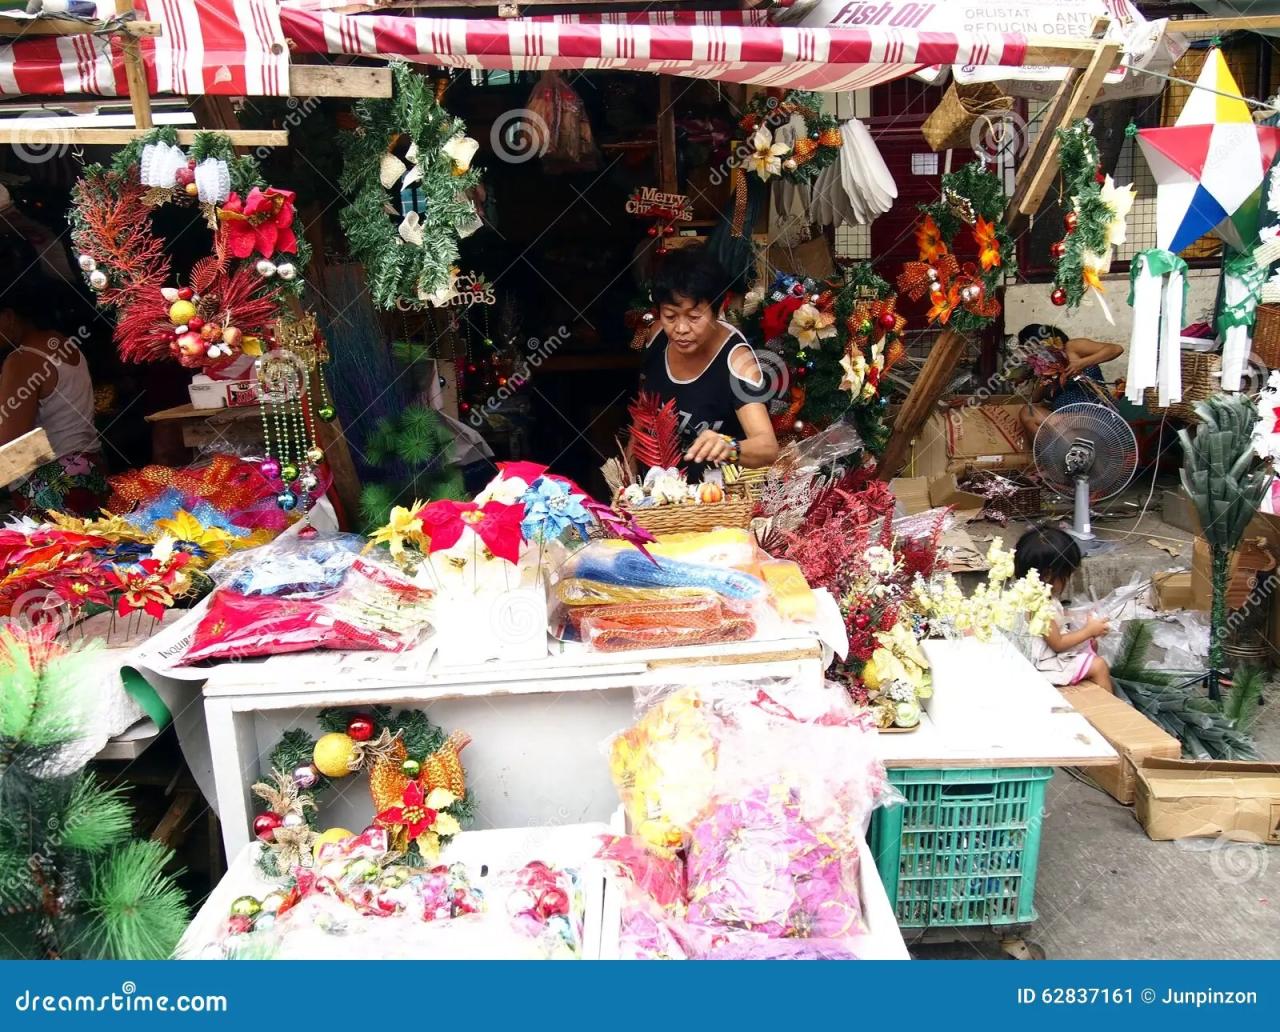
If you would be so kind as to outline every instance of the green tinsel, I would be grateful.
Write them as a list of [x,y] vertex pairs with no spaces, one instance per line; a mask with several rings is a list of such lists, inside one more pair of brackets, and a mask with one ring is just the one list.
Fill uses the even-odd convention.
[[[456,176],[452,160],[440,149],[454,137],[465,134],[465,125],[442,108],[435,99],[432,83],[401,61],[393,61],[394,96],[388,100],[364,100],[354,106],[359,128],[343,137],[345,161],[340,186],[353,200],[339,215],[353,256],[365,266],[368,285],[376,304],[386,309],[425,307],[424,297],[449,285],[458,257],[458,228],[474,220],[474,207],[464,193],[480,181],[475,168]],[[394,195],[382,186],[379,176],[381,159],[403,134],[417,147],[417,165],[423,175],[416,185],[424,243],[420,247],[406,242],[398,234],[399,214],[389,217],[386,207]]]

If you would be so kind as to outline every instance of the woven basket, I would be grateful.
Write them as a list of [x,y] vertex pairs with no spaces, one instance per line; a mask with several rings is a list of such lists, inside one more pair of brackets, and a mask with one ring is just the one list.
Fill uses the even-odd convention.
[[979,489],[984,484],[997,479],[1013,484],[1013,493],[987,501],[983,510],[1001,514],[1010,520],[1034,520],[1040,516],[1043,506],[1042,487],[1018,472],[997,473],[987,470],[976,470],[967,478],[962,486],[969,490]]
[[940,103],[923,123],[921,130],[926,141],[934,152],[954,148],[970,148],[972,129],[981,116],[1011,110],[1014,99],[1008,96],[994,83],[957,84],[953,81],[947,89]]
[[[1195,422],[1198,418],[1194,411],[1194,403],[1218,394],[1221,390],[1221,356],[1215,353],[1187,351],[1181,351],[1182,400],[1168,407],[1168,415],[1188,422]],[[1157,405],[1158,393],[1155,388],[1148,388],[1144,393],[1144,406],[1150,411],[1157,414],[1164,413],[1164,409]]]
[[1257,306],[1252,342],[1253,353],[1263,365],[1270,369],[1280,368],[1280,304],[1262,303]]
[[647,508],[628,509],[619,498],[614,501],[615,508],[633,518],[636,523],[656,536],[680,533],[707,532],[721,527],[746,529],[750,524],[756,501],[747,495],[727,495],[722,502],[656,506]]

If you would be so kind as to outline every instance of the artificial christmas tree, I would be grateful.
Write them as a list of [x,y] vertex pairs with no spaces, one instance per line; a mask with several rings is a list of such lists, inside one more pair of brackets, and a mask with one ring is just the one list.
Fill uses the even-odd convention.
[[370,531],[386,522],[390,510],[397,505],[408,505],[414,500],[463,499],[464,487],[461,474],[451,457],[453,436],[434,410],[422,405],[411,405],[398,415],[387,417],[377,423],[365,442],[365,457],[371,466],[387,468],[394,471],[392,480],[366,484],[361,495],[361,519],[365,529]]

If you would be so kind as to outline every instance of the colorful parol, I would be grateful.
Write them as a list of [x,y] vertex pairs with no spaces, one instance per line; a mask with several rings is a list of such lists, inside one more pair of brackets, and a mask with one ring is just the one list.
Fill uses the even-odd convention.
[[343,137],[345,161],[340,185],[353,199],[339,216],[354,258],[365,266],[370,292],[377,304],[386,309],[410,309],[446,305],[456,292],[458,242],[482,224],[466,192],[479,184],[479,173],[470,166],[479,144],[466,135],[465,125],[442,107],[431,82],[402,62],[392,62],[394,93],[392,99],[362,101],[354,108],[359,127]]
[[838,159],[843,142],[838,119],[822,112],[822,99],[819,93],[771,88],[752,98],[747,105],[747,112],[738,123],[744,139],[735,150],[744,155],[748,170],[754,172],[763,180],[779,176],[796,183],[811,183],[826,168]]
[[1006,199],[1000,180],[977,161],[942,177],[942,196],[936,201],[921,206],[923,218],[916,232],[919,259],[905,265],[897,280],[899,291],[915,301],[929,296],[928,322],[966,333],[977,332],[989,325],[1002,311],[998,293],[1003,278],[1016,272],[1016,259],[1013,242],[1003,221]]
[[473,817],[473,801],[467,790],[460,755],[471,738],[461,731],[447,735],[420,710],[403,710],[393,715],[388,707],[375,707],[359,712],[325,708],[317,717],[324,734],[318,741],[301,728],[286,732],[270,755],[270,777],[252,788],[267,807],[253,818],[254,835],[268,847],[259,852],[258,866],[270,878],[286,877],[294,866],[310,866],[317,835],[318,796],[336,780],[362,771],[367,773],[374,814],[371,824],[387,831],[393,848],[406,855],[411,863],[433,863],[442,847]]
[[[286,305],[288,295],[298,293],[309,253],[291,191],[267,186],[251,156],[237,156],[229,136],[214,132],[198,133],[189,151],[180,149],[174,128],[161,126],[123,148],[107,167],[90,164],[74,187],[70,220],[78,264],[102,307],[116,310],[115,342],[123,360],[145,363],[171,357],[186,367],[217,371],[249,364],[249,357],[262,354],[271,323]],[[201,219],[212,238],[208,256],[197,261],[181,284],[169,253],[169,242],[155,228],[152,216],[165,209],[188,209],[197,227]]]
[[[1126,241],[1126,219],[1134,201],[1134,186],[1118,187],[1110,176],[1103,173],[1092,123],[1087,117],[1058,132],[1064,201],[1064,237],[1050,246],[1055,285],[1052,298],[1055,304],[1076,308],[1090,290],[1102,302],[1102,276],[1109,271],[1116,246]],[[1102,308],[1109,319],[1110,315],[1104,303]]]

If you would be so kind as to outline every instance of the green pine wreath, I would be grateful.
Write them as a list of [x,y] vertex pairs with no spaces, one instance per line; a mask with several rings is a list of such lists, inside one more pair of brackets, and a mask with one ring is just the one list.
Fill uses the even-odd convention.
[[[456,275],[459,236],[476,219],[475,207],[464,193],[479,182],[479,173],[468,164],[461,166],[442,149],[452,141],[465,139],[465,125],[439,105],[431,82],[400,60],[392,63],[394,92],[391,99],[361,101],[354,107],[359,126],[343,137],[344,169],[339,185],[353,200],[339,215],[353,257],[364,265],[370,290],[375,302],[384,309],[422,308],[431,304],[430,296],[447,296]],[[422,175],[415,185],[420,199],[417,229],[421,229],[421,243],[410,242],[401,234],[400,178],[390,186],[383,186],[384,158],[404,160],[412,145],[416,152],[416,166]]]
[[1109,253],[1108,229],[1116,214],[1101,196],[1104,178],[1101,174],[1100,156],[1091,121],[1085,117],[1058,131],[1065,236],[1051,247],[1055,291],[1063,291],[1057,298],[1065,298],[1065,306],[1073,308],[1079,306],[1089,288],[1085,278],[1085,257],[1090,254],[1099,255]]

